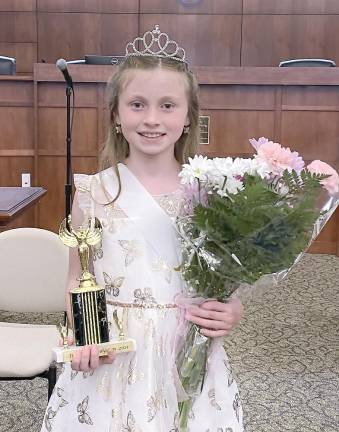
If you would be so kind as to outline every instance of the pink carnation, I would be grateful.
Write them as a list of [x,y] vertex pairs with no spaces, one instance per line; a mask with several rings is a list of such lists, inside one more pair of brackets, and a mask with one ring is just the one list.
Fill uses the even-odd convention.
[[332,195],[336,195],[339,191],[339,176],[335,169],[326,163],[319,160],[315,160],[308,165],[307,168],[311,173],[324,174],[330,175],[325,179],[320,182],[328,192]]
[[192,215],[195,207],[199,204],[206,206],[208,205],[208,195],[207,190],[202,186],[199,187],[198,181],[193,184],[187,184],[182,186],[184,193],[186,203],[184,209],[185,215]]
[[254,139],[250,139],[252,146],[256,149],[257,153],[257,158],[262,161],[267,163],[272,172],[273,175],[281,175],[285,169],[291,171],[292,169],[299,173],[304,166],[304,162],[297,152],[291,152],[290,148],[286,148],[282,147],[279,143],[275,143],[266,139],[268,138],[260,137],[258,141]]
[[274,143],[273,142],[268,140],[268,139],[264,137],[261,137],[257,140],[253,138],[249,140],[252,145],[256,151],[264,144],[270,143]]

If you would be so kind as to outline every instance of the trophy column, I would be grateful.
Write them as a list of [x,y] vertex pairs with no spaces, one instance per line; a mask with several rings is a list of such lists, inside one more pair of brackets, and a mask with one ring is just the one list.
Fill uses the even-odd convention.
[[[89,271],[89,246],[93,246],[101,242],[102,236],[102,228],[100,222],[97,218],[90,218],[86,227],[80,227],[77,231],[72,227],[70,215],[67,226],[66,219],[61,223],[59,231],[59,236],[63,243],[70,247],[77,247],[81,266],[81,274],[79,280],[79,286],[70,290],[71,309],[72,315],[73,332],[75,341],[75,346],[67,346],[67,329],[62,328],[61,334],[64,346],[53,350],[54,358],[57,362],[64,362],[71,361],[75,350],[82,346],[86,345],[97,344],[99,351],[99,356],[107,355],[109,351],[120,352],[134,351],[136,349],[134,340],[125,337],[124,332],[119,327],[119,340],[115,341],[109,341],[109,333],[105,292],[105,289],[98,285],[94,276]],[[117,318],[113,316],[115,323]]]

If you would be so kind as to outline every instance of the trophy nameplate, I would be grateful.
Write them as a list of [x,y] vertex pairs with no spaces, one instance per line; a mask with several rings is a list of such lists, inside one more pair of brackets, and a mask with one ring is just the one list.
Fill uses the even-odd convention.
[[107,355],[111,352],[119,353],[133,351],[137,348],[134,340],[125,337],[124,328],[123,317],[120,321],[116,309],[113,314],[113,319],[119,331],[118,340],[109,341],[109,329],[108,325],[105,289],[98,285],[94,276],[89,270],[89,246],[94,246],[101,242],[102,234],[102,228],[100,222],[97,218],[92,218],[88,220],[87,227],[80,227],[76,232],[71,224],[71,219],[69,216],[67,225],[66,219],[61,223],[59,231],[59,237],[64,244],[69,247],[77,247],[79,255],[81,267],[81,273],[79,286],[70,290],[70,300],[72,316],[73,333],[75,345],[69,347],[67,338],[68,332],[68,326],[67,321],[64,326],[60,326],[59,330],[64,346],[53,349],[54,360],[58,362],[67,362],[71,361],[76,350],[85,345],[97,345],[100,357]]

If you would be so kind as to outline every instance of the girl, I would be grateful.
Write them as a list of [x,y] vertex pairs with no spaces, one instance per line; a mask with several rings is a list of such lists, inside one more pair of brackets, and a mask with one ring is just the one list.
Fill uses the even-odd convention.
[[[182,163],[195,152],[198,141],[198,115],[197,82],[181,56],[177,55],[182,49],[167,54],[160,42],[164,35],[157,26],[152,32],[147,32],[141,40],[147,46],[143,52],[137,50],[135,41],[129,45],[124,62],[109,82],[109,107],[111,122],[107,141],[103,153],[104,170],[95,175],[75,175],[76,192],[72,212],[74,226],[94,215],[100,219],[103,227],[102,246],[93,250],[92,257],[94,272],[99,284],[105,286],[111,339],[118,339],[119,330],[113,321],[113,312],[117,310],[127,336],[136,339],[137,351],[99,359],[96,346],[87,346],[78,351],[71,365],[65,364],[49,403],[41,431],[152,432],[178,432],[178,401],[181,393],[176,371],[173,353],[174,340],[180,319],[180,311],[175,302],[175,296],[182,292],[183,282],[177,269],[180,262],[180,253],[174,223],[175,217],[181,214],[184,202],[180,188],[178,175]],[[188,428],[190,432],[242,432],[242,415],[237,388],[230,371],[228,361],[222,346],[222,339],[240,319],[243,309],[239,301],[231,300],[227,305],[212,300],[188,309],[185,318],[200,326],[202,334],[215,338],[209,355],[208,370],[201,395],[196,399],[190,417]],[[80,268],[76,250],[71,249],[68,288],[76,286]]]

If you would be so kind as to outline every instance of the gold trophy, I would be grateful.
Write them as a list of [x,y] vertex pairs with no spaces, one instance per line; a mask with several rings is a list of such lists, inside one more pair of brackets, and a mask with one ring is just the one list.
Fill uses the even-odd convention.
[[102,234],[102,228],[100,222],[97,218],[90,218],[86,227],[81,226],[76,232],[72,226],[71,221],[71,217],[68,216],[68,225],[65,218],[61,224],[59,231],[59,237],[64,244],[69,247],[78,247],[78,250],[82,272],[79,279],[80,283],[78,287],[70,290],[70,299],[72,316],[73,332],[75,342],[75,346],[68,346],[68,329],[67,318],[64,326],[60,325],[59,330],[63,343],[63,347],[53,348],[54,359],[58,362],[67,362],[71,361],[75,351],[81,346],[95,344],[98,346],[99,356],[104,356],[111,352],[127,352],[136,350],[135,340],[125,337],[123,325],[124,317],[119,319],[116,309],[112,317],[119,331],[119,339],[115,341],[109,341],[109,330],[107,316],[105,289],[98,285],[94,276],[88,271],[90,250],[88,246],[94,246],[101,242]]

